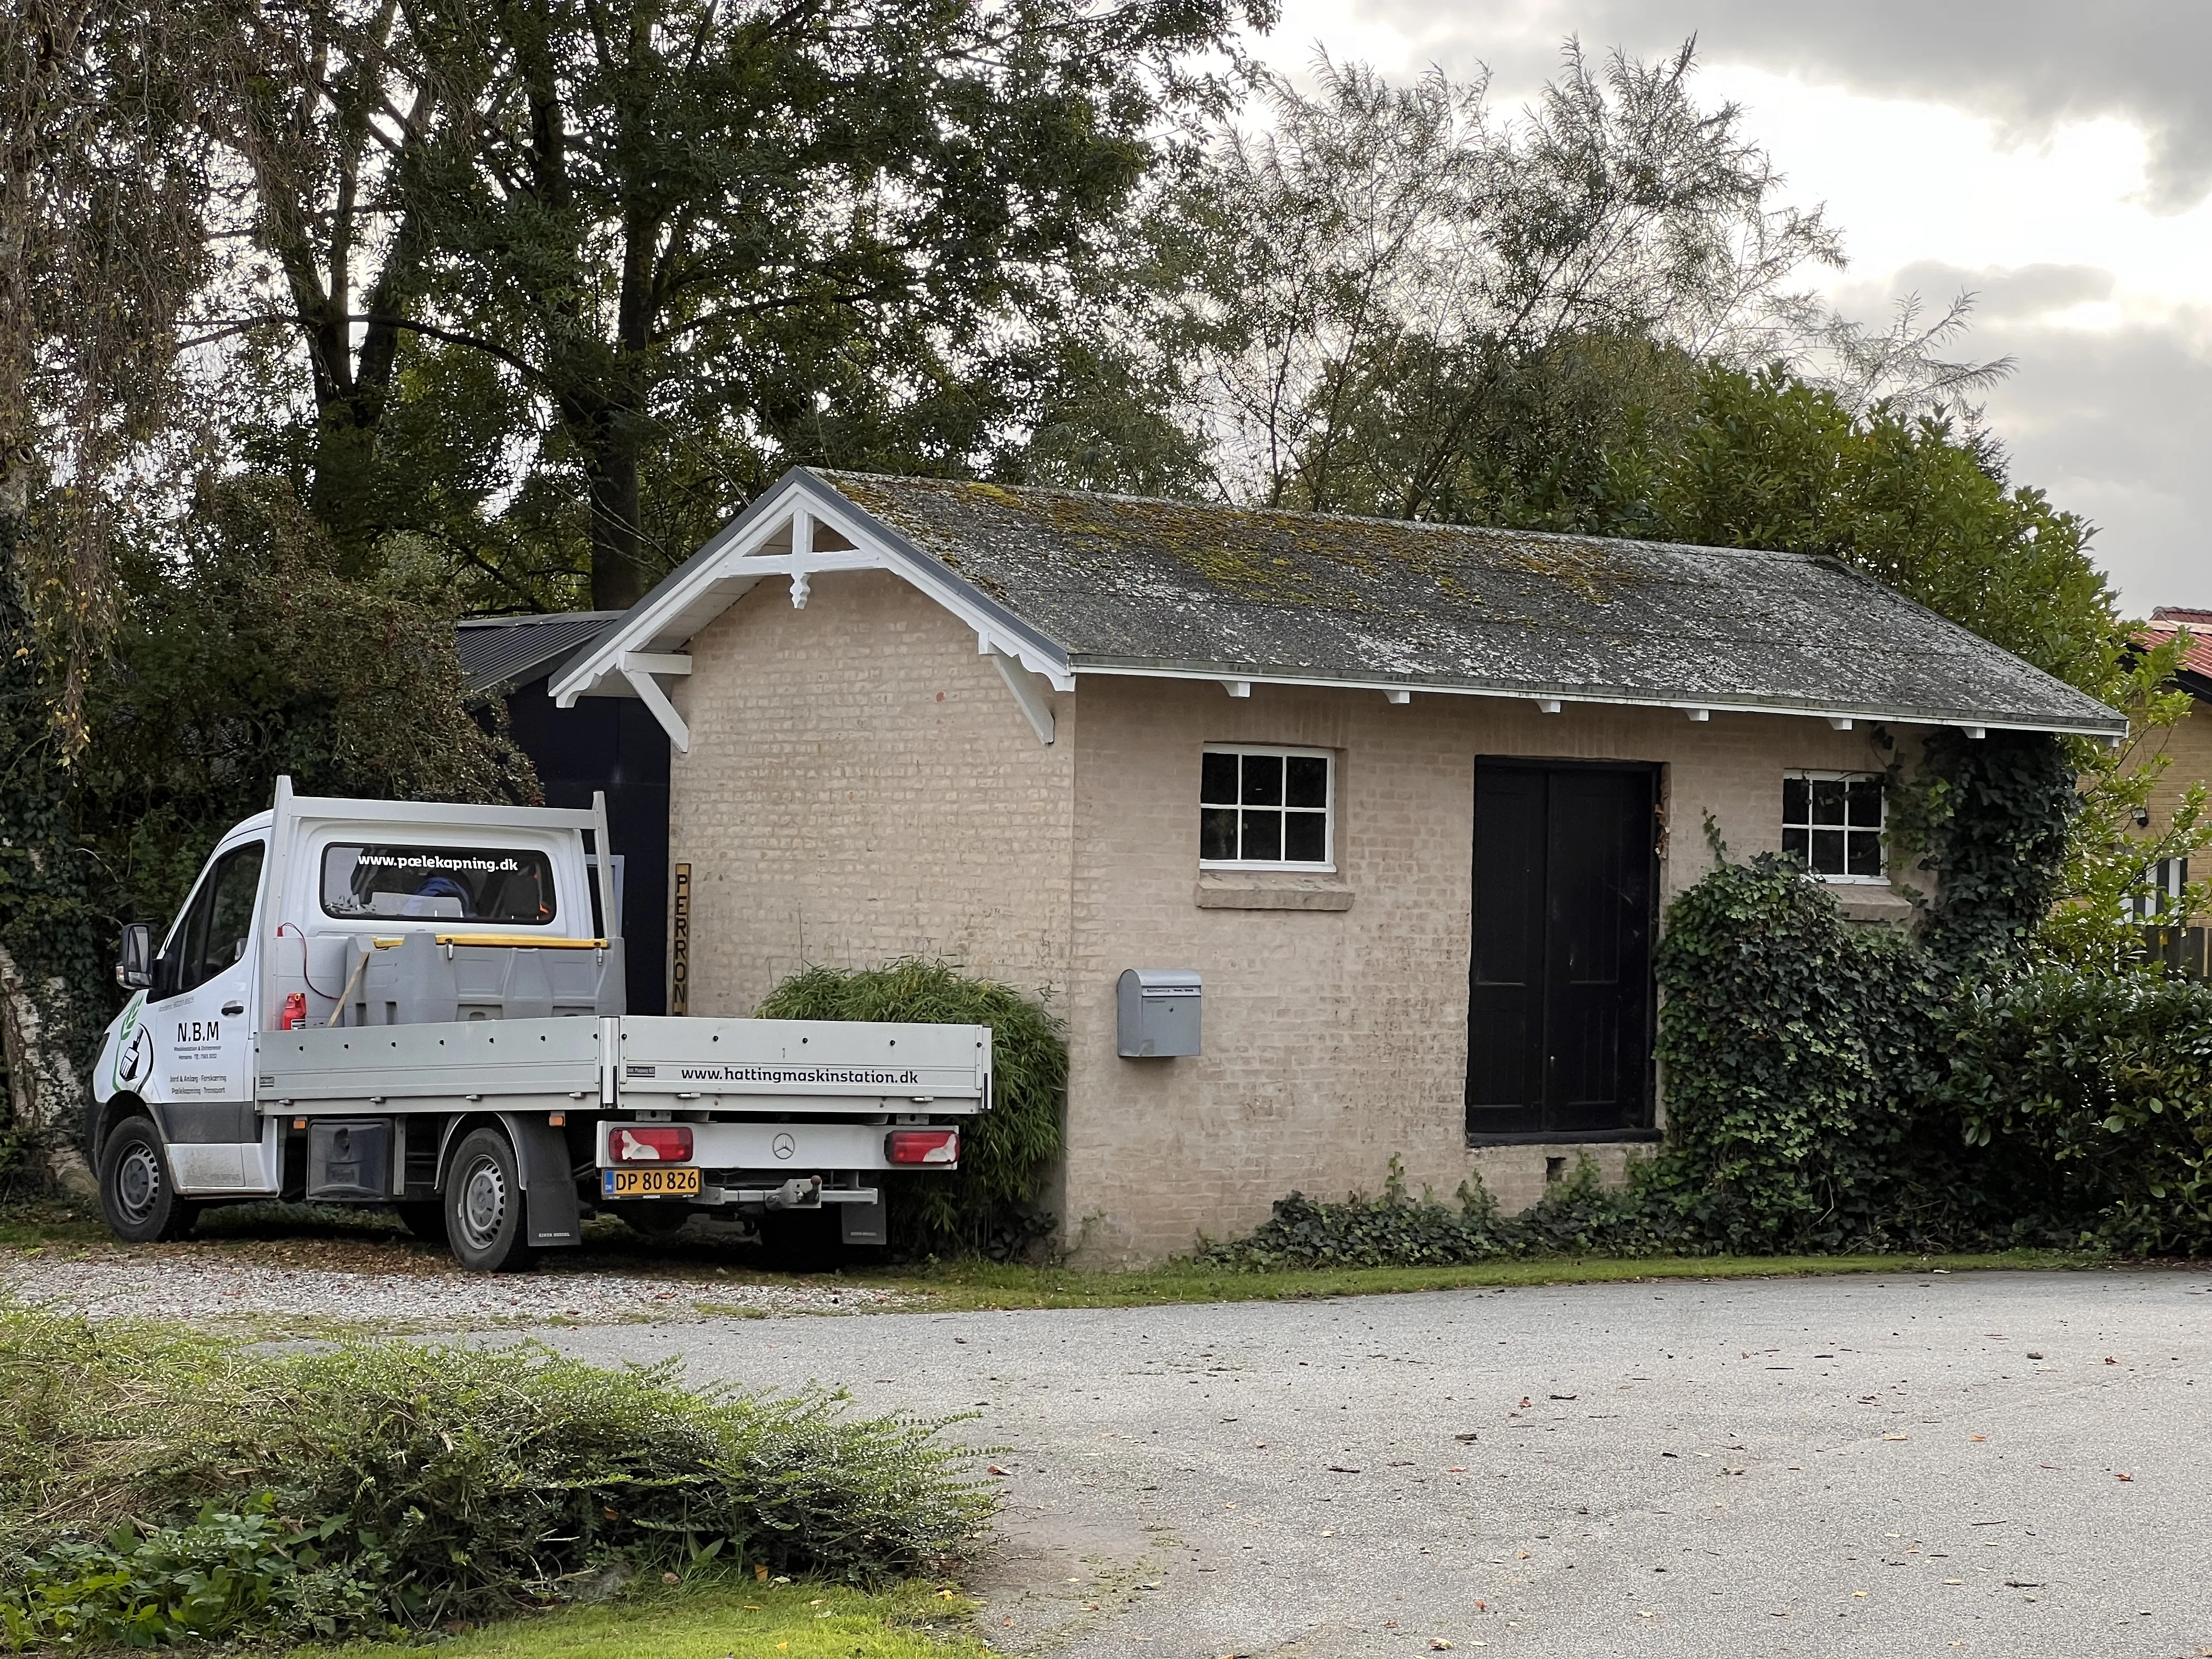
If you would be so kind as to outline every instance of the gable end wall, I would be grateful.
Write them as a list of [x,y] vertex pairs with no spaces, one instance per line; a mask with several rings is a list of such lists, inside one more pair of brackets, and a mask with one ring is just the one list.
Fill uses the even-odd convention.
[[673,690],[692,743],[672,763],[669,857],[692,865],[691,1013],[746,1017],[775,984],[808,964],[870,969],[900,956],[939,957],[1057,1001],[1067,975],[1073,698],[1059,697],[1059,740],[1044,747],[969,630],[894,575],[869,570],[817,579],[806,609],[794,612],[783,581],[763,581],[690,641],[693,672]]

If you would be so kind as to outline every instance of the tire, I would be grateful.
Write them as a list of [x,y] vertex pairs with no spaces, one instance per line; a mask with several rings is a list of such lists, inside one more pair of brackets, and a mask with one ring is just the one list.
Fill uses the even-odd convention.
[[176,1194],[159,1133],[149,1118],[132,1115],[112,1128],[101,1150],[99,1173],[99,1195],[103,1214],[115,1236],[125,1242],[146,1243],[175,1240],[188,1235],[197,1218],[198,1206]]
[[534,1255],[527,1247],[525,1199],[514,1150],[504,1133],[488,1127],[473,1130],[462,1139],[448,1167],[442,1209],[447,1239],[453,1256],[465,1269],[483,1272],[515,1271],[529,1267]]
[[445,1242],[447,1237],[445,1210],[442,1200],[400,1202],[393,1206],[408,1234],[419,1240],[437,1243]]

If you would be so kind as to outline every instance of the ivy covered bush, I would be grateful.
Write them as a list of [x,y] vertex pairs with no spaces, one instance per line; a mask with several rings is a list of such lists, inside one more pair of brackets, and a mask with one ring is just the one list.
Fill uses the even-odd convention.
[[1686,1239],[1740,1253],[1834,1249],[1865,1237],[1897,1183],[1898,1154],[1912,1131],[1936,999],[1932,962],[1904,934],[1845,924],[1832,896],[1790,861],[1765,854],[1742,866],[1723,863],[1671,905],[1656,965],[1662,1000],[1658,1045],[1669,1131],[1659,1179],[1673,1196]]
[[1407,1189],[1401,1160],[1394,1158],[1380,1197],[1353,1194],[1337,1202],[1294,1194],[1274,1203],[1269,1220],[1246,1237],[1208,1245],[1197,1256],[1204,1264],[1249,1270],[1462,1265],[1489,1260],[1550,1254],[1654,1255],[1686,1248],[1671,1211],[1650,1180],[1651,1164],[1632,1162],[1626,1188],[1607,1188],[1595,1163],[1584,1157],[1573,1176],[1549,1188],[1543,1200],[1517,1216],[1507,1217],[1478,1177],[1462,1184],[1450,1204],[1425,1193],[1416,1200]]
[[811,967],[778,984],[757,1011],[764,1018],[969,1024],[993,1029],[993,1108],[965,1126],[957,1173],[890,1172],[884,1182],[894,1243],[911,1251],[1017,1255],[1054,1226],[1038,1209],[1043,1183],[1062,1146],[1062,1109],[1069,1066],[1064,1029],[1060,1019],[1009,985],[964,975],[944,960],[896,960],[879,969],[848,972]]

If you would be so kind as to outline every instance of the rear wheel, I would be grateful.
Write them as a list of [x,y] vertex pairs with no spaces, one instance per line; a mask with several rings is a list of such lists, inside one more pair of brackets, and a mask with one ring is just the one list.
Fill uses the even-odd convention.
[[125,1120],[110,1131],[101,1152],[99,1182],[100,1200],[105,1218],[117,1237],[133,1243],[179,1239],[191,1231],[198,1207],[176,1194],[158,1133],[149,1118],[135,1116]]
[[466,1269],[486,1272],[521,1269],[530,1264],[532,1254],[526,1245],[525,1195],[520,1182],[514,1152],[506,1136],[495,1128],[477,1128],[462,1139],[448,1170],[442,1206],[447,1239],[455,1260]]

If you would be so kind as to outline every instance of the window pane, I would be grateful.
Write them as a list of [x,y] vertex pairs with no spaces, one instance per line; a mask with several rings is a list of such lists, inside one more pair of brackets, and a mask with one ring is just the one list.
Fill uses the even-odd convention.
[[1814,872],[1823,875],[1838,875],[1845,873],[1844,851],[1844,833],[1840,830],[1816,830],[1812,832],[1811,866]]
[[246,951],[263,860],[263,844],[257,842],[228,854],[216,879],[204,977],[210,977],[242,960]]
[[1881,823],[1883,781],[1881,778],[1862,778],[1850,781],[1847,786],[1849,823],[1855,827],[1879,828]]
[[1241,856],[1245,860],[1279,861],[1282,859],[1282,814],[1279,811],[1247,810],[1243,814],[1243,841]]
[[1814,780],[1811,784],[1812,813],[1811,822],[1816,824],[1843,824],[1845,817],[1845,793],[1843,781],[1836,780]]
[[1243,805],[1250,805],[1279,806],[1283,804],[1283,758],[1279,756],[1248,755],[1241,757],[1243,770]]
[[1809,787],[1808,781],[1801,778],[1784,779],[1783,791],[1783,820],[1784,823],[1806,823],[1809,822]]
[[1291,812],[1285,815],[1285,860],[1300,862],[1322,862],[1327,858],[1326,816],[1318,812]]
[[1328,762],[1325,757],[1294,757],[1287,760],[1287,805],[1294,807],[1324,808],[1328,805]]
[[1234,860],[1237,856],[1237,813],[1234,809],[1205,808],[1200,811],[1200,857],[1206,860]]
[[1783,849],[1785,854],[1794,857],[1810,866],[1809,831],[1802,828],[1785,828],[1783,834]]
[[1208,752],[1202,757],[1201,783],[1201,803],[1232,805],[1237,801],[1237,758],[1235,755]]
[[556,895],[549,855],[541,850],[483,846],[465,848],[395,845],[337,844],[325,849],[322,870],[322,906],[325,915],[342,919],[375,917],[412,918],[535,926],[550,923],[556,917]]
[[1869,831],[1849,831],[1847,849],[1849,866],[1846,873],[1855,876],[1878,877],[1882,874],[1882,847],[1879,833]]

